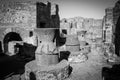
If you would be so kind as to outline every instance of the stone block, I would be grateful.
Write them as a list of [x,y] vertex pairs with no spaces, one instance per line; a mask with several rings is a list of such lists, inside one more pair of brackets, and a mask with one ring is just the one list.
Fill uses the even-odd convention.
[[37,33],[39,40],[40,41],[49,41],[47,42],[51,41],[49,42],[53,41],[53,40],[55,33],[55,29],[49,29],[51,28],[47,29],[37,29],[33,30]]

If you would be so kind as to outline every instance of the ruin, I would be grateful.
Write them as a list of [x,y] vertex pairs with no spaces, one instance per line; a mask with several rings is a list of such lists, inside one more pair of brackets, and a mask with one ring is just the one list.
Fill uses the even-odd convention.
[[69,62],[76,62],[74,63],[78,62],[78,63],[86,61],[88,57],[87,58],[87,54],[91,52],[91,49],[90,49],[92,45],[94,45],[101,44],[102,42],[102,20],[93,19],[89,18],[75,17],[76,18],[65,19],[65,18],[61,20],[60,27],[61,30],[65,30],[64,29],[68,32],[67,33],[65,37],[66,37],[66,42],[64,46],[66,46],[66,50],[71,52],[69,60],[71,61]]
[[[14,37],[16,34],[20,35],[20,36],[23,42],[24,41],[28,41],[24,38],[29,37],[29,32],[32,31],[34,36],[36,35],[34,31],[35,28],[43,28],[41,27],[48,28],[59,28],[59,22],[58,7],[57,5],[49,3],[49,2],[46,4],[43,3],[37,4],[39,3],[20,3],[15,2],[15,3],[6,4],[5,6],[5,4],[1,5],[0,14],[0,40],[2,43],[6,42],[5,43],[7,42],[3,40],[5,40],[8,38],[6,37],[5,36],[12,32],[16,33],[15,35],[13,34]],[[4,50],[6,49],[5,48],[4,44],[2,45],[3,47],[1,48],[5,51],[4,52],[8,52]],[[47,9],[45,8],[45,9],[43,8],[45,7],[47,7]],[[47,11],[49,12],[44,12],[45,11],[43,10]],[[41,25],[38,25],[39,22]],[[44,13],[48,13],[46,14],[42,14]],[[44,4],[44,5],[44,7],[43,6],[42,8],[43,5]],[[41,11],[40,10],[38,9],[41,9]],[[14,39],[12,40],[13,41],[14,41]],[[19,40],[15,40],[16,41],[17,41]],[[43,13],[39,13],[41,12]],[[36,22],[37,20],[38,22]],[[9,35],[8,37],[10,37]],[[44,18],[45,17],[47,18]],[[39,21],[40,20],[42,21]]]
[[[101,71],[103,67],[107,66],[108,67],[112,67],[107,64],[109,62],[115,62],[120,61],[117,55],[119,55],[119,30],[119,20],[120,22],[119,13],[119,1],[118,1],[115,6],[114,8],[106,8],[105,12],[105,16],[101,19],[86,18],[80,17],[76,17],[68,19],[63,18],[60,22],[59,13],[59,7],[58,5],[51,2],[34,2],[36,3],[28,2],[24,3],[20,2],[5,4],[0,5],[0,37],[1,47],[0,51],[9,57],[17,55],[22,59],[25,59],[27,63],[25,63],[24,70],[22,74],[16,75],[12,75],[12,78],[8,76],[6,80],[18,80],[16,79],[23,80],[75,80],[79,80],[83,78],[93,80],[99,80],[102,78],[101,75]],[[69,68],[74,68],[72,72],[72,69]]]
[[28,57],[35,57],[35,60],[33,60],[29,62],[25,65],[25,71],[23,75],[25,80],[31,80],[31,74],[35,75],[37,80],[43,80],[41,79],[51,80],[49,79],[56,80],[63,80],[69,77],[69,66],[70,66],[67,60],[63,60],[59,61],[59,55],[60,53],[58,49],[58,43],[59,41],[58,36],[60,24],[59,15],[58,13],[59,11],[58,5],[50,2],[45,3],[41,2],[32,3],[28,2],[24,3],[20,2],[13,2],[15,3],[5,4],[1,5],[0,12],[0,40],[2,44],[2,47],[3,53],[9,56],[20,55],[21,59],[25,55]]

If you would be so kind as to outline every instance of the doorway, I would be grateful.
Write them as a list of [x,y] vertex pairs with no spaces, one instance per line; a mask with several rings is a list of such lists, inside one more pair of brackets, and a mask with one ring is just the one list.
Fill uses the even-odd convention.
[[3,40],[4,52],[4,53],[8,52],[8,43],[11,41],[22,41],[22,39],[20,35],[18,33],[14,32],[10,32],[6,34]]

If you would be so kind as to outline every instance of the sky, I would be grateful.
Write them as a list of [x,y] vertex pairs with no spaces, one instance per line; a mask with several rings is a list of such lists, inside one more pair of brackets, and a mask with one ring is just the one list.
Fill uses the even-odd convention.
[[117,0],[0,0],[0,2],[3,1],[5,2],[6,1],[6,2],[11,1],[21,1],[19,2],[23,1],[21,2],[30,1],[35,1],[33,2],[38,1],[50,1],[54,3],[57,3],[59,6],[59,11],[60,19],[65,18],[70,18],[79,16],[87,18],[89,18],[102,19],[105,14],[105,9],[109,7],[113,7],[115,4],[115,3]]
[[112,7],[116,4],[114,3],[118,0],[57,0],[57,2],[59,5],[60,12],[59,12],[61,20],[63,18],[69,18],[79,16],[89,18],[102,19],[105,14],[105,9],[109,7]]

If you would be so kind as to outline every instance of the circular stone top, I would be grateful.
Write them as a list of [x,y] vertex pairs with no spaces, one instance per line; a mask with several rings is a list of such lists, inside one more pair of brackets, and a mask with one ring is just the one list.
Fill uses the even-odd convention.
[[30,69],[32,71],[46,71],[57,70],[58,68],[58,70],[67,66],[69,66],[69,64],[67,60],[63,60],[59,63],[54,65],[44,66],[40,65],[42,66],[38,66],[35,60],[34,60],[30,62],[25,65],[25,69]]

